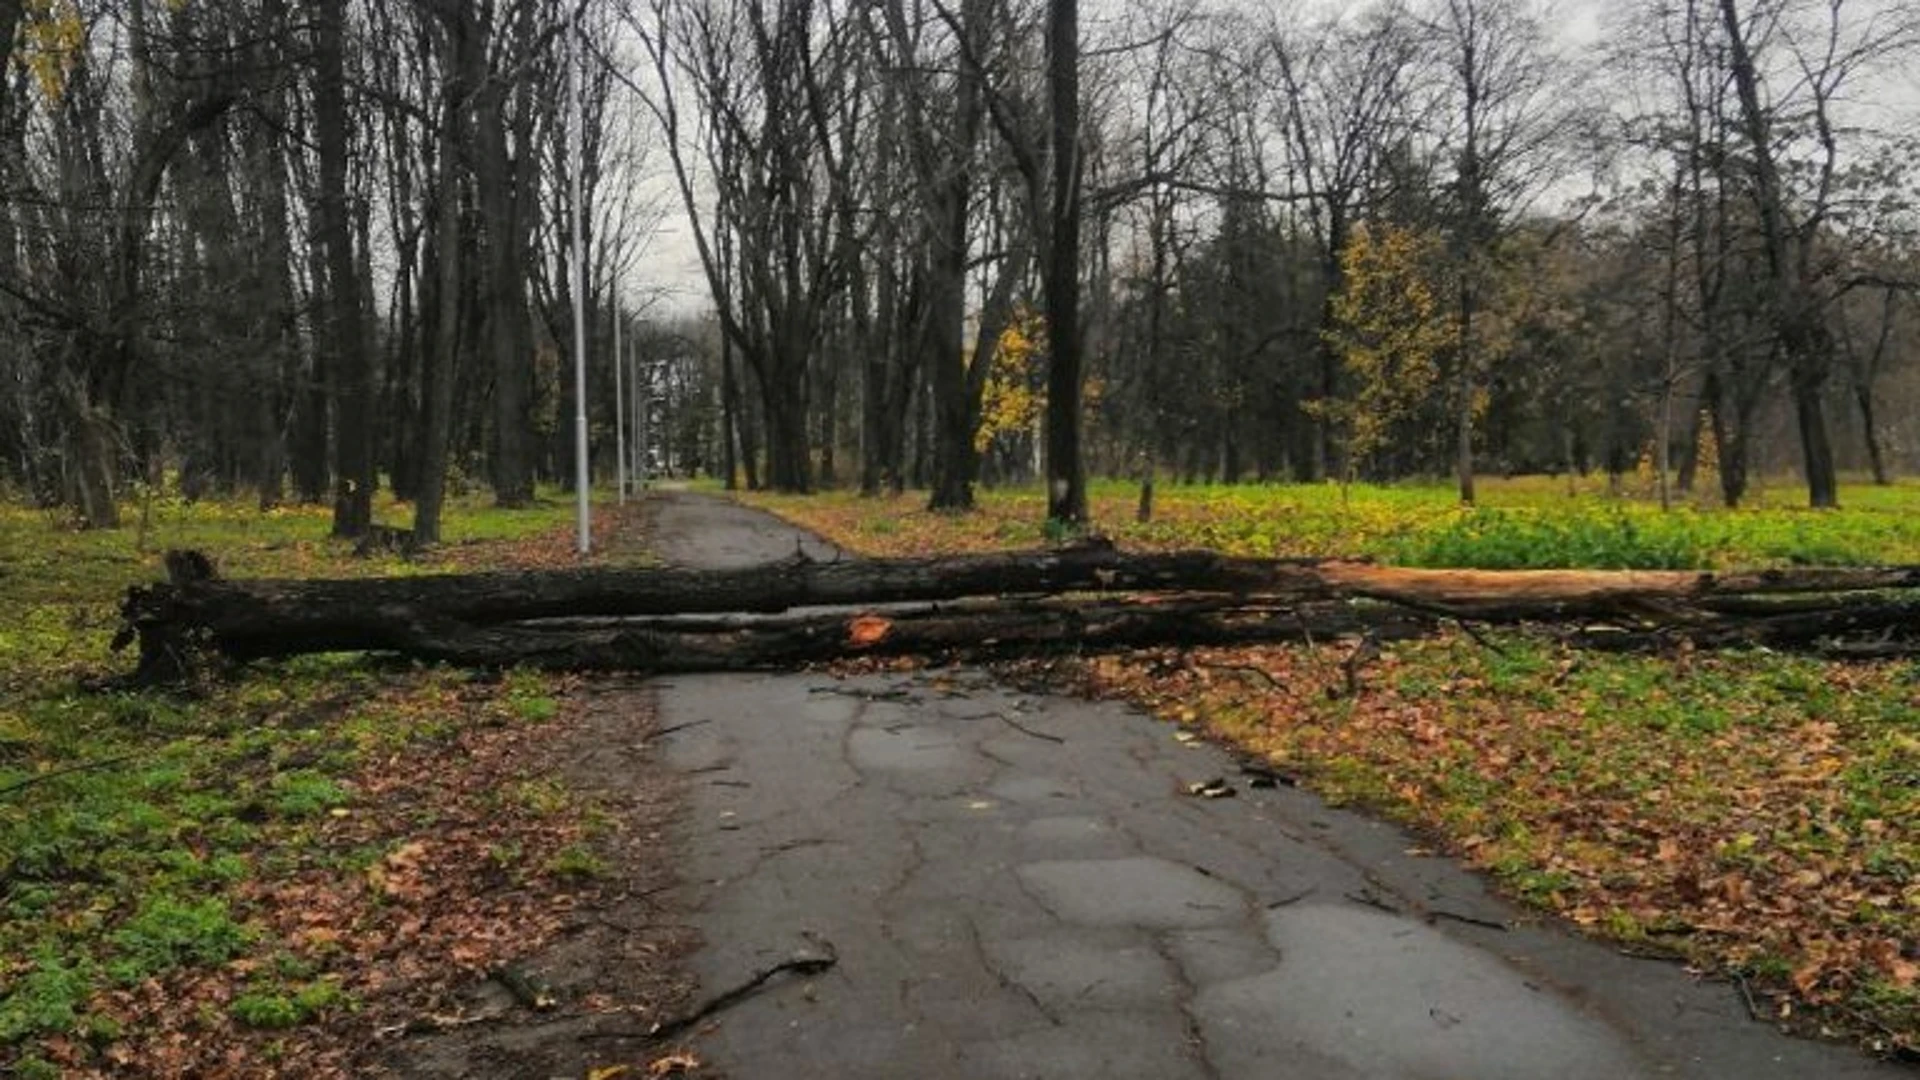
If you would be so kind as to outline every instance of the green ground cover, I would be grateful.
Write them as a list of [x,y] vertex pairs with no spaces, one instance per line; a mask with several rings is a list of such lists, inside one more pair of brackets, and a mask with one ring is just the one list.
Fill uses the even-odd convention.
[[[1398,565],[1503,568],[1691,569],[1795,564],[1846,565],[1920,562],[1920,481],[1888,487],[1846,485],[1838,511],[1813,511],[1795,504],[1804,494],[1783,484],[1767,487],[1744,509],[1729,511],[1687,503],[1667,512],[1645,497],[1611,496],[1595,485],[1545,478],[1483,479],[1478,508],[1461,508],[1453,489],[1444,485],[1358,486],[1346,491],[1335,485],[1159,486],[1151,522],[1137,522],[1138,486],[1124,482],[1095,483],[1090,500],[1095,527],[1126,547],[1146,549],[1201,547],[1254,556],[1367,557]],[[1036,488],[982,490],[978,512],[959,516],[928,513],[921,494],[865,501],[849,491],[799,497],[754,493],[747,500],[844,538],[864,553],[891,554],[1036,546],[1046,543],[1044,495]]]
[[[211,553],[226,576],[361,576],[540,562],[565,549],[572,504],[558,499],[512,513],[461,500],[446,515],[447,545],[421,560],[354,557],[348,545],[329,539],[326,509],[158,499],[128,508],[125,530],[83,533],[30,508],[0,507],[0,982],[0,1071],[22,1076],[203,1074],[205,1055],[251,1044],[255,1061],[278,1060],[304,1075],[325,1075],[331,1050],[301,1041],[298,1028],[357,1010],[369,988],[357,957],[382,919],[403,920],[409,897],[387,888],[418,860],[392,861],[411,835],[496,797],[475,787],[468,761],[483,763],[557,715],[555,680],[516,673],[500,680],[330,656],[259,665],[179,692],[106,689],[132,662],[108,652],[118,600],[128,586],[162,578],[161,552],[187,546]],[[579,838],[579,814],[561,805],[487,807],[499,834],[486,841],[500,873],[537,879]],[[445,785],[401,796],[389,778],[425,768]],[[403,507],[385,507],[382,520],[407,520]]]

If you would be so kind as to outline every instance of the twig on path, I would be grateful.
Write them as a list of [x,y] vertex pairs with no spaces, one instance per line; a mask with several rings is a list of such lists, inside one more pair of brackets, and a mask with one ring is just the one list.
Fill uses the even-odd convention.
[[1062,745],[1066,743],[1065,739],[1057,736],[1032,729],[1018,722],[1004,712],[1000,712],[995,714],[1009,726],[1022,733],[1034,738]]
[[793,957],[760,971],[744,982],[707,1000],[690,1012],[661,1022],[644,1032],[629,1030],[602,1030],[581,1034],[580,1039],[644,1039],[654,1042],[667,1041],[694,1027],[716,1014],[743,1001],[775,977],[783,973],[810,976],[825,972],[837,965],[837,957],[829,951],[826,955]]
[[1348,892],[1344,894],[1347,899],[1391,914],[1398,915],[1403,914],[1400,908],[1385,900],[1371,889],[1362,889],[1355,892]]
[[898,686],[882,690],[870,690],[833,685],[809,687],[808,694],[828,694],[845,696],[868,702],[900,702],[914,704],[918,703],[912,689]]
[[1305,899],[1316,891],[1314,886],[1310,886],[1298,892],[1267,904],[1267,910],[1275,910],[1293,905]]
[[647,736],[648,741],[658,739],[674,733],[705,724],[710,723],[711,719],[698,719],[675,724],[656,730]]
[[1750,985],[1745,975],[1737,971],[1730,973],[1739,992],[1750,1018],[1754,1021],[1764,1023],[1770,1018],[1763,1016],[1752,993]]

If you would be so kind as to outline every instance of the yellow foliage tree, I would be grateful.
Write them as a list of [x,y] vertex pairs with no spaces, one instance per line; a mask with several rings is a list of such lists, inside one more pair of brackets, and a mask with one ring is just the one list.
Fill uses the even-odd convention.
[[1046,351],[1045,321],[1040,313],[1022,305],[998,339],[982,397],[981,416],[974,437],[975,450],[983,454],[998,439],[1032,432],[1044,410],[1046,399],[1037,361]]
[[1350,483],[1361,463],[1385,446],[1395,426],[1409,418],[1439,390],[1442,356],[1453,340],[1453,325],[1442,307],[1435,271],[1441,244],[1436,235],[1392,224],[1374,224],[1356,228],[1341,258],[1345,285],[1333,302],[1334,322],[1328,334],[1341,355],[1352,392],[1345,399],[1313,402],[1312,409],[1334,422],[1343,434],[1346,459],[1345,477]]
[[21,40],[16,54],[47,99],[56,103],[62,98],[68,77],[81,60],[86,44],[87,28],[73,0],[28,0],[23,9]]

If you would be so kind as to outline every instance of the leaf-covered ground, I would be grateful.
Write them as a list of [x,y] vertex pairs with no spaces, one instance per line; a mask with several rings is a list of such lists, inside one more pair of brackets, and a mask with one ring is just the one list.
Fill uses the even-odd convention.
[[[325,511],[156,500],[141,527],[81,534],[31,510],[0,510],[0,733],[0,1073],[26,1077],[338,1077],[374,1075],[407,1038],[489,1022],[460,993],[490,975],[504,979],[629,889],[633,859],[659,836],[626,836],[630,815],[614,812],[569,775],[567,749],[591,713],[576,683],[522,672],[492,677],[343,657],[260,664],[180,694],[102,690],[130,661],[107,654],[116,600],[127,585],[160,577],[159,553],[167,547],[201,547],[231,576],[415,573],[436,569],[574,564],[569,502],[505,513],[462,503],[448,516],[449,545],[421,560],[361,559],[326,537]],[[642,1029],[686,991],[673,969],[676,944],[662,935],[614,990],[556,1002],[554,1009],[614,1015]],[[598,546],[611,549],[632,518],[603,511]]]
[[[1883,1054],[1920,1055],[1920,665],[1904,662],[1843,664],[1754,652],[1631,657],[1576,653],[1519,633],[1482,641],[1464,635],[1392,646],[1371,658],[1353,642],[1226,650],[1167,650],[1090,658],[1051,669],[1095,694],[1121,696],[1247,749],[1330,798],[1371,806],[1409,824],[1435,847],[1490,871],[1514,895],[1633,949],[1675,955],[1742,984],[1759,1014],[1800,1030],[1854,1037]],[[1476,565],[1643,565],[1648,536],[1694,537],[1683,565],[1913,561],[1915,488],[1847,494],[1866,508],[1834,516],[1794,511],[1684,512],[1668,523],[1656,509],[1548,494],[1525,484],[1494,488],[1491,500],[1508,522],[1525,518],[1542,552],[1513,561],[1504,524],[1430,562]],[[1444,491],[1354,492],[1351,504],[1311,489],[1162,489],[1153,526],[1132,523],[1132,491],[1108,486],[1094,500],[1101,529],[1132,548],[1214,546],[1249,555],[1438,553],[1440,540],[1472,534],[1478,514],[1434,505]],[[753,497],[757,501],[864,554],[996,549],[1041,542],[1038,493],[990,493],[980,514],[929,515],[904,502]],[[1571,541],[1596,521],[1634,522],[1633,546],[1579,550]]]

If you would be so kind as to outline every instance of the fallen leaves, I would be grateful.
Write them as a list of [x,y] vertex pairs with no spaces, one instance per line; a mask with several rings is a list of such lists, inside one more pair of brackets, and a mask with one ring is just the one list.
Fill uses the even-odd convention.
[[[296,848],[297,866],[237,884],[234,899],[261,931],[258,950],[216,969],[186,969],[96,997],[90,1008],[123,1034],[100,1052],[69,1039],[44,1039],[38,1053],[73,1077],[343,1077],[365,1075],[385,1037],[453,1015],[441,1007],[457,987],[538,949],[559,935],[591,886],[540,871],[555,855],[586,837],[581,815],[498,797],[523,779],[564,727],[488,720],[497,687],[472,687],[449,698],[443,686],[396,687],[374,704],[398,711],[432,707],[454,729],[444,737],[415,740],[376,756],[352,778],[357,813],[314,817]],[[335,984],[345,1007],[288,1031],[256,1031],[234,1018],[231,1004],[247,989],[277,985],[275,972],[292,969]],[[370,848],[379,852],[358,874],[341,872]]]

